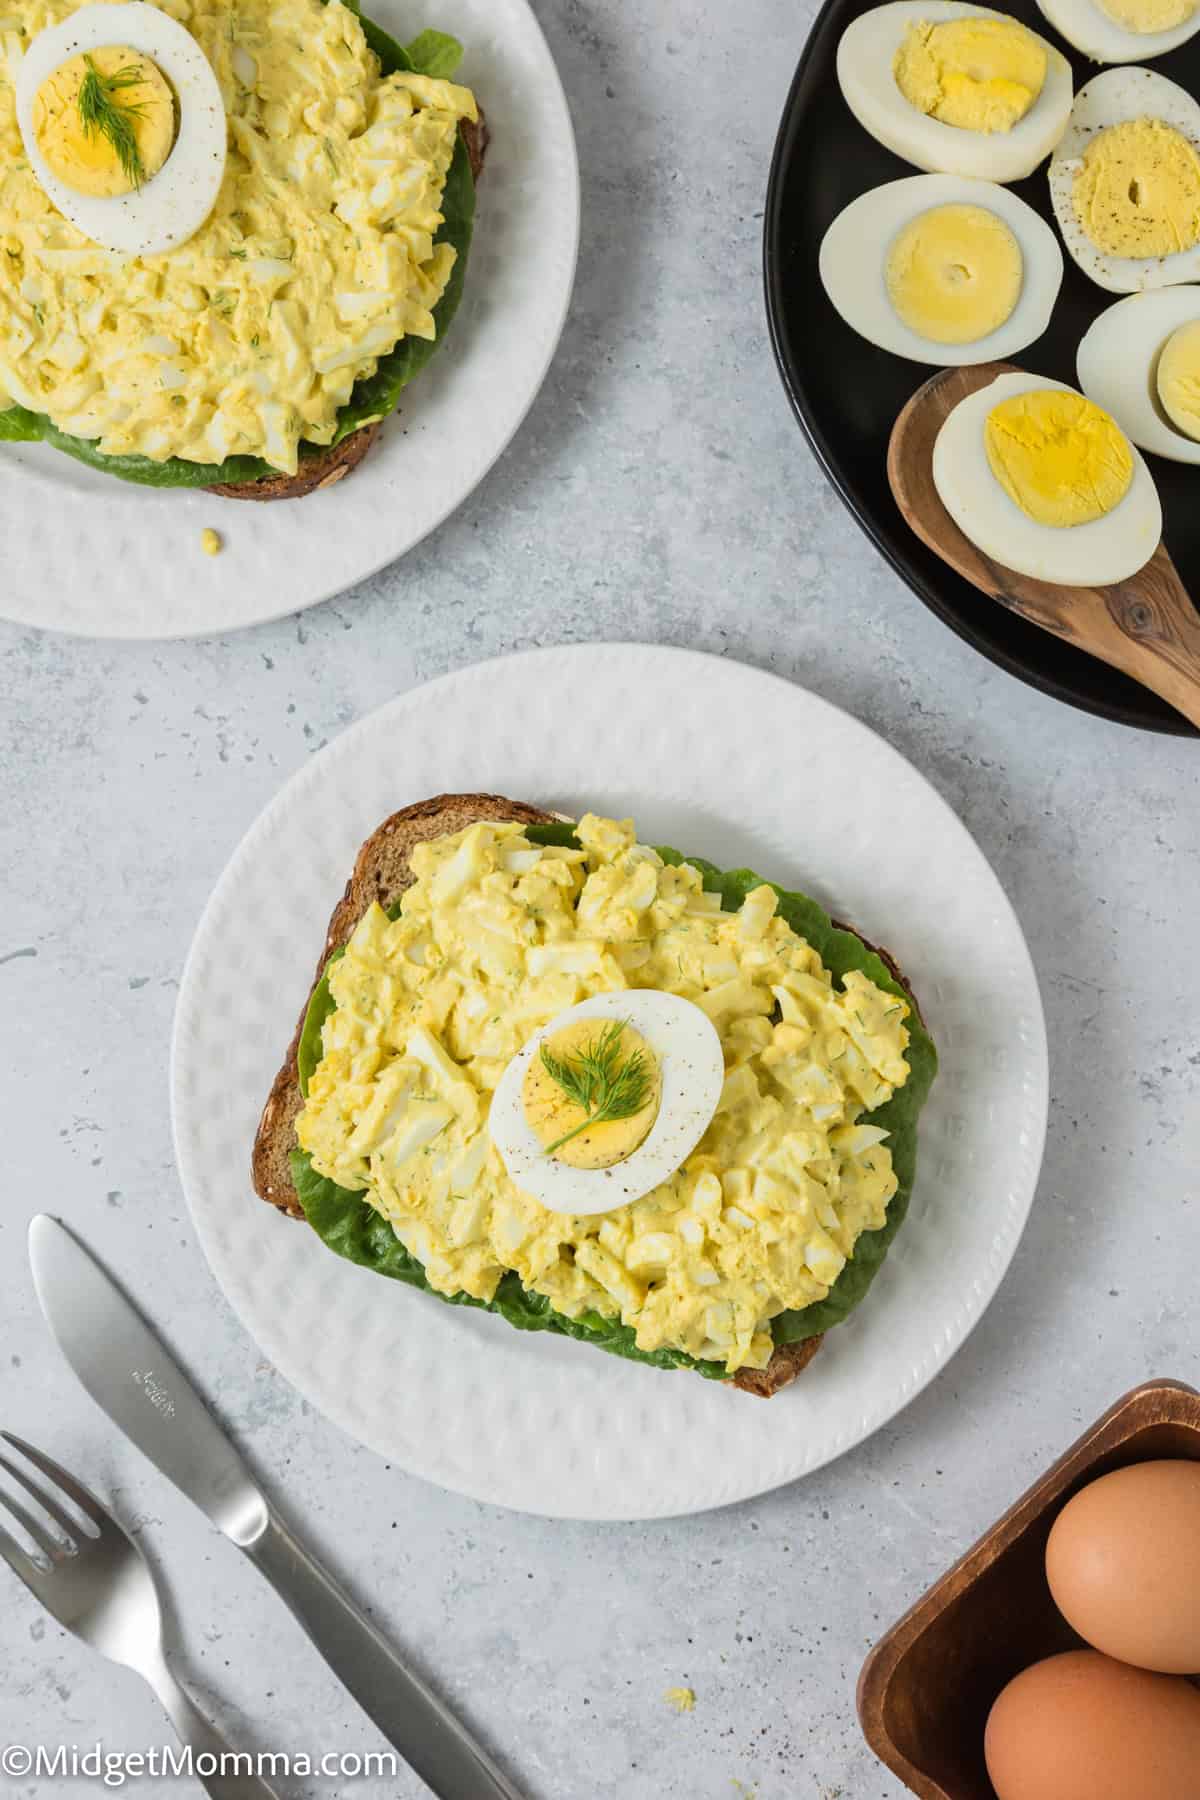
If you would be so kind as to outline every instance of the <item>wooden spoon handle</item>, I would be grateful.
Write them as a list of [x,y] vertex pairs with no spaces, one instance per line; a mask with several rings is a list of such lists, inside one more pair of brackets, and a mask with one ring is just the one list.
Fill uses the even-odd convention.
[[940,372],[919,388],[899,414],[888,444],[888,477],[900,512],[917,535],[965,579],[1011,611],[1120,670],[1159,695],[1189,721],[1200,728],[1200,617],[1162,543],[1142,570],[1122,582],[1096,587],[1068,587],[1027,577],[991,559],[963,533],[945,509],[932,476],[932,453],[940,427],[958,402],[990,384],[998,375],[1015,372],[1010,364],[996,363],[958,367]]
[[1162,547],[1133,590],[1127,583],[1115,584],[1106,591],[1108,619],[1125,640],[1130,661],[1126,665],[1127,671],[1162,697],[1193,724],[1200,727],[1200,618],[1167,552]]
[[1097,589],[1075,590],[1049,589],[1045,605],[1039,605],[1038,584],[1014,584],[1016,591],[1006,591],[1007,584],[1001,581],[994,591],[1002,603],[1066,640],[1092,653],[1151,689],[1195,725],[1200,726],[1200,618],[1164,546],[1160,545],[1150,563],[1128,580]]

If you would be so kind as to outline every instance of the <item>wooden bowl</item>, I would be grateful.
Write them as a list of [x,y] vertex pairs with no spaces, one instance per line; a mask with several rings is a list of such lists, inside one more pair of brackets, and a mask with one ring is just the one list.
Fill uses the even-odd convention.
[[858,1686],[858,1714],[870,1748],[913,1792],[927,1800],[996,1800],[984,1765],[984,1730],[989,1709],[1002,1688],[1018,1671],[1051,1654],[1080,1646],[1081,1641],[1056,1610],[1044,1576],[1044,1551],[1052,1524],[1067,1500],[1096,1477],[1122,1466],[1162,1458],[1200,1460],[1200,1393],[1179,1381],[1158,1381],[1139,1386],[1119,1401],[879,1640],[864,1664]]

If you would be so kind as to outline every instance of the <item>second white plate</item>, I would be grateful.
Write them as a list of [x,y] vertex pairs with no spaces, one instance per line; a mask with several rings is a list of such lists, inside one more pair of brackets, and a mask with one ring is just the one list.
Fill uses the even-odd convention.
[[[217,1278],[252,1335],[290,1381],[342,1428],[404,1468],[483,1500],[564,1518],[633,1519],[697,1511],[754,1495],[819,1467],[889,1421],[945,1364],[983,1312],[1010,1263],[1034,1194],[1047,1122],[1047,1050],[1036,977],[1016,918],[986,860],[947,805],[906,761],[859,722],[784,680],[718,659],[673,649],[591,645],[534,652],[462,670],[409,693],[360,722],[303,767],[252,827],[219,882],[195,937],[177,1008],[172,1081],[177,1158],[198,1231]],[[768,1403],[691,1375],[634,1366],[574,1342],[517,1332],[495,1316],[449,1306],[338,1259],[308,1230],[253,1197],[247,1170],[257,1116],[301,1008],[326,923],[361,842],[391,810],[442,791],[492,791],[577,815],[586,809],[635,818],[642,836],[806,890],[894,952],[913,984],[941,1053],[941,1073],[921,1123],[917,1184],[909,1215],[867,1300],[794,1385]]]
[[[467,47],[460,78],[473,87],[486,110],[493,138],[480,185],[476,228],[463,302],[444,347],[412,385],[369,456],[345,481],[302,500],[257,503],[133,485],[102,475],[43,445],[0,445],[0,538],[6,550],[0,614],[21,623],[94,637],[152,639],[228,632],[311,606],[364,579],[414,546],[462,503],[503,452],[537,395],[561,335],[573,284],[579,233],[579,177],[571,119],[551,54],[527,0],[366,0],[364,11],[405,42],[429,25],[454,33]],[[199,534],[209,525],[220,531],[226,548],[216,559],[202,554]]]

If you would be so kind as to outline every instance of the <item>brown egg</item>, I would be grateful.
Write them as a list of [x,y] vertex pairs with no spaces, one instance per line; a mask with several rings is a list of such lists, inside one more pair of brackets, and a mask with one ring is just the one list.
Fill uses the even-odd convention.
[[1009,1683],[992,1707],[986,1728],[985,1753],[988,1772],[999,1800],[1196,1800],[1200,1787],[1200,1692],[1183,1678],[1146,1672],[1086,1650],[1065,1653],[1032,1666]]
[[1074,1496],[1058,1516],[1047,1543],[1046,1572],[1052,1595],[1064,1617],[1088,1643],[1110,1656],[1149,1670],[1181,1674],[1200,1673],[1200,1461],[1158,1461],[1128,1466],[1101,1477]]

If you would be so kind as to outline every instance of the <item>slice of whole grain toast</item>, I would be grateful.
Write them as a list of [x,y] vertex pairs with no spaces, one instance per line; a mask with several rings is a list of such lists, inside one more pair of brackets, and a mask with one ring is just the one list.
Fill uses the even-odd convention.
[[[258,1196],[294,1218],[305,1217],[291,1178],[289,1156],[295,1145],[295,1122],[303,1106],[296,1057],[308,1004],[333,952],[344,945],[373,900],[389,908],[413,881],[408,857],[415,844],[455,833],[478,821],[549,823],[564,817],[524,803],[489,794],[439,795],[391,814],[361,847],[346,889],[331,917],[317,967],[283,1063],[276,1076],[261,1117],[252,1152],[252,1184]],[[776,1348],[766,1369],[742,1369],[732,1379],[732,1385],[744,1392],[768,1399],[796,1378],[821,1347],[821,1335]],[[885,950],[876,950],[894,976],[908,988],[896,964]]]
[[[206,491],[225,498],[262,502],[283,499],[298,499],[339,482],[362,461],[378,437],[381,421],[376,420],[363,425],[339,442],[304,456],[295,475],[278,473],[245,483],[212,484]],[[460,120],[460,130],[469,158],[473,179],[478,180],[489,140],[489,132],[483,112],[480,108],[478,121]]]

